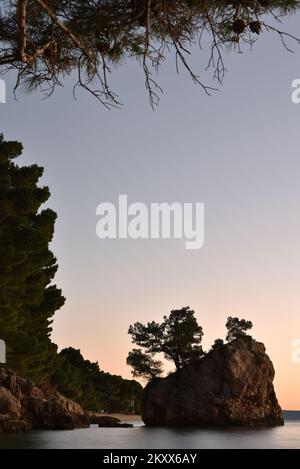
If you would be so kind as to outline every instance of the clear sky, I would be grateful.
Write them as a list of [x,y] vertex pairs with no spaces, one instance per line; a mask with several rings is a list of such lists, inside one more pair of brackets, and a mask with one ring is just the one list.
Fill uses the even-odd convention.
[[[128,325],[136,321],[159,320],[173,308],[190,305],[204,329],[204,347],[208,349],[216,337],[224,337],[227,315],[236,315],[254,321],[253,337],[264,342],[276,369],[276,390],[282,407],[292,409],[300,409],[300,365],[291,362],[292,340],[300,338],[300,222],[299,213],[300,191],[300,157],[299,152],[300,106],[291,103],[291,81],[300,77],[300,46],[295,45],[295,55],[283,50],[278,37],[271,35],[259,40],[253,52],[225,56],[228,74],[220,91],[209,98],[194,85],[184,71],[177,77],[173,58],[162,67],[159,79],[164,91],[159,107],[152,113],[143,85],[142,71],[134,62],[113,71],[113,84],[125,105],[121,111],[106,111],[94,98],[82,92],[73,101],[71,81],[46,101],[38,94],[26,96],[19,92],[17,102],[12,99],[12,77],[7,77],[8,93],[7,104],[0,104],[1,129],[7,139],[19,139],[26,149],[20,164],[37,163],[45,167],[43,182],[49,185],[52,194],[49,205],[59,214],[52,248],[60,265],[56,280],[67,299],[66,304],[55,316],[53,339],[60,347],[72,346],[80,349],[86,358],[99,361],[101,369],[131,377],[125,362],[131,344],[127,333]],[[116,202],[119,194],[128,194],[129,202],[205,202],[205,246],[200,250],[185,250],[182,240],[99,240],[96,236],[96,206],[103,201]],[[205,66],[199,50],[192,58],[194,68]],[[299,16],[290,20],[290,27],[296,31]]]

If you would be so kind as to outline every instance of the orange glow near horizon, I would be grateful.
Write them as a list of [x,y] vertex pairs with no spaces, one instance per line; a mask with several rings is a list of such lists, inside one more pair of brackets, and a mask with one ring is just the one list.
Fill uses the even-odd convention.
[[[272,301],[268,302],[259,295],[248,300],[247,304],[237,297],[235,304],[230,304],[229,295],[224,292],[220,292],[219,297],[214,299],[213,306],[207,295],[202,307],[195,301],[186,302],[185,298],[192,298],[193,294],[183,290],[178,296],[177,304],[171,305],[164,298],[160,300],[158,291],[149,295],[151,288],[149,284],[148,297],[145,291],[136,292],[134,299],[117,295],[113,298],[103,297],[101,309],[96,315],[93,305],[86,306],[84,317],[85,325],[84,330],[81,326],[80,303],[75,307],[70,300],[62,311],[56,315],[53,338],[61,348],[72,345],[76,348],[80,348],[85,357],[93,361],[98,361],[102,370],[121,375],[125,378],[132,379],[130,369],[126,364],[126,357],[128,352],[132,347],[127,331],[129,324],[138,321],[146,322],[153,319],[158,321],[162,320],[162,315],[168,313],[172,308],[189,305],[195,309],[198,322],[204,327],[204,335],[203,344],[205,351],[209,349],[216,337],[225,338],[225,324],[227,316],[233,313],[240,317],[252,320],[254,327],[251,334],[257,340],[263,342],[275,368],[275,375],[274,384],[277,397],[282,408],[288,410],[300,410],[300,365],[292,362],[292,340],[300,336],[300,325],[297,305],[288,305],[290,313],[288,322],[283,308],[275,292]],[[166,371],[172,370],[172,365],[166,361]],[[262,311],[273,311],[271,317]],[[224,309],[228,309],[229,314],[224,314]],[[290,331],[295,331],[293,336]]]

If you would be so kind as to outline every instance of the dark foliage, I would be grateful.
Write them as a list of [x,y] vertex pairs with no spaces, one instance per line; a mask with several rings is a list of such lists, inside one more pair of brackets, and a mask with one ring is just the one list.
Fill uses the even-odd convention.
[[142,387],[137,381],[124,379],[120,376],[114,375],[101,371],[97,362],[94,363],[84,359],[79,350],[70,347],[61,351],[57,358],[57,367],[55,372],[52,377],[51,382],[62,394],[80,403],[86,410],[128,413],[136,412],[140,412],[140,402]]
[[194,311],[188,307],[184,307],[178,310],[172,310],[169,316],[163,316],[163,323],[149,322],[145,325],[139,322],[137,322],[129,327],[128,333],[132,336],[132,342],[145,349],[146,355],[148,358],[148,364],[145,360],[145,354],[135,349],[128,356],[129,363],[133,368],[133,374],[137,376],[143,376],[147,378],[152,375],[155,376],[161,374],[161,363],[153,360],[153,355],[157,353],[163,353],[166,359],[174,362],[177,371],[185,365],[200,358],[203,354],[201,343],[203,334],[202,327],[198,325]]
[[0,135],[0,337],[6,342],[7,350],[7,364],[23,376],[39,382],[53,372],[57,351],[57,347],[50,340],[52,318],[54,314],[65,302],[60,290],[52,282],[57,269],[57,262],[49,248],[49,244],[52,239],[56,214],[50,209],[40,210],[41,205],[49,199],[49,191],[47,187],[38,187],[37,183],[43,172],[42,168],[36,165],[20,167],[13,161],[22,153],[22,145],[17,142],[6,142]]
[[223,59],[224,51],[233,50],[240,52],[244,46],[252,46],[262,32],[275,32],[280,38],[284,46],[289,49],[288,39],[300,42],[297,38],[283,31],[279,23],[282,18],[296,11],[299,6],[298,0],[91,0],[79,0],[75,1],[63,0],[2,0],[1,5],[0,28],[0,69],[3,73],[10,68],[18,72],[16,87],[22,84],[31,89],[41,87],[50,95],[68,74],[75,71],[77,79],[74,86],[80,86],[92,93],[106,106],[116,106],[120,104],[116,94],[111,89],[109,82],[109,75],[113,66],[124,63],[127,58],[136,58],[140,63],[144,73],[145,83],[152,106],[158,103],[161,90],[155,78],[155,74],[168,55],[175,56],[177,70],[182,66],[208,94],[211,90],[189,66],[188,59],[193,45],[198,44],[209,51],[202,68],[212,67],[216,81],[221,82],[225,72],[225,67]]

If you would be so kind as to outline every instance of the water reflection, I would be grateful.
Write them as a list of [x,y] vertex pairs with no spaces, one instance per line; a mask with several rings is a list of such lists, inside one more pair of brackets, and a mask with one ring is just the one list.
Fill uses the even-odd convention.
[[79,429],[68,431],[35,431],[25,434],[6,434],[0,435],[0,448],[104,448],[110,449],[117,448],[139,448],[150,449],[154,448],[167,449],[235,448],[300,448],[300,420],[291,420],[286,422],[285,427],[246,429],[235,428],[223,429],[202,429],[194,427],[146,427],[140,422],[134,422],[134,428],[99,428],[95,425],[85,429]]

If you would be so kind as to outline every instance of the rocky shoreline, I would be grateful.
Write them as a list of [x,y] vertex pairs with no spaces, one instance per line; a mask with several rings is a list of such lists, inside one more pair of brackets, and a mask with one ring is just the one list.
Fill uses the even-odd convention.
[[19,377],[12,370],[4,368],[0,368],[0,431],[9,433],[29,431],[34,429],[51,430],[80,428],[89,426],[89,421],[88,416],[81,406],[75,402],[62,396],[60,393],[46,390],[41,387]]
[[15,372],[9,369],[2,367],[0,370],[0,433],[14,433],[27,432],[33,430],[68,430],[76,428],[85,428],[92,424],[96,424],[100,427],[119,428],[127,428],[134,426],[114,416],[104,415],[101,413],[87,412],[77,403],[52,390],[48,390],[33,383],[17,376]]
[[[249,336],[218,347],[207,354],[204,358],[182,368],[179,373],[174,373],[164,378],[159,378],[149,382],[143,392],[142,401],[142,419],[147,426],[159,425],[236,426],[267,426],[284,425],[282,411],[278,403],[273,385],[274,369],[271,361],[265,351],[264,344],[257,342]],[[128,428],[134,425],[115,416],[92,412],[87,412],[77,403],[52,390],[48,390],[31,382],[18,377],[12,370],[2,367],[0,371],[0,432],[24,432],[32,430],[66,430],[87,427],[93,423],[100,427],[119,428]]]

